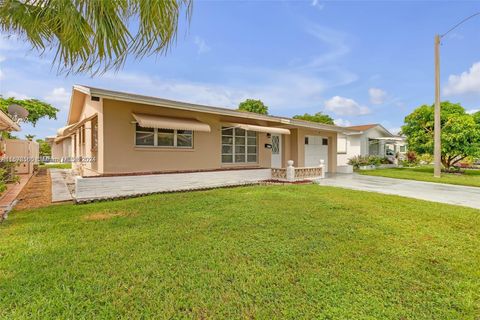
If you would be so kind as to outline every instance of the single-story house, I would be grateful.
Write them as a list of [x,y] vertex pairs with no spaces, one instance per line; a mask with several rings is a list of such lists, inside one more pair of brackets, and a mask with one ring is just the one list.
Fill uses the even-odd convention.
[[353,131],[353,133],[339,134],[337,141],[338,147],[337,151],[338,155],[337,162],[339,166],[347,164],[349,159],[356,156],[365,156],[372,155],[389,158],[393,161],[397,154],[398,153],[400,157],[403,157],[407,150],[407,145],[404,137],[395,135],[379,124],[368,124],[364,125],[350,126],[345,128]]
[[283,117],[264,115],[224,108],[219,108],[85,86],[73,86],[67,125],[59,130],[54,140],[56,145],[53,149],[56,156],[71,157],[76,161],[74,166],[82,177],[136,176],[169,173],[222,172],[239,170],[243,171],[256,169],[261,170],[287,167],[287,161],[292,160],[295,167],[319,167],[322,160],[324,172],[337,172],[337,134],[352,134],[356,131],[337,126],[310,122]]

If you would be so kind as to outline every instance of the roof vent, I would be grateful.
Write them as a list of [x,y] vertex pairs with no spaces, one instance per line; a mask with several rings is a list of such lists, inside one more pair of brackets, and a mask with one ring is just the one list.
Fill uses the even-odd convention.
[[94,101],[100,101],[100,97],[96,96],[91,96],[91,100]]

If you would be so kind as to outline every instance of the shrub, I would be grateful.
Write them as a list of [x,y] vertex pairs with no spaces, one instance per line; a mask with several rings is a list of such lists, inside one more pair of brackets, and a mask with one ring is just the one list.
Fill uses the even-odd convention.
[[372,156],[357,156],[353,157],[348,160],[348,164],[353,166],[356,169],[360,169],[358,168],[362,166],[373,165],[378,166],[383,163],[384,163],[385,159],[386,158],[370,155]]
[[418,158],[419,163],[427,165],[432,163],[433,161],[433,156],[430,154],[427,153],[420,155]]
[[0,194],[2,194],[6,189],[7,188],[6,181],[4,178],[6,174],[6,170],[2,168],[0,168]]
[[418,163],[417,156],[417,155],[413,150],[412,152],[411,150],[406,153],[407,161],[409,164],[414,165]]
[[473,167],[475,161],[474,161],[473,157],[466,157],[466,158],[455,164],[454,167],[459,168],[468,168]]
[[1,193],[6,190],[7,186],[7,183],[14,183],[19,182],[19,176],[15,175],[15,173],[14,169],[16,165],[16,163],[12,162],[0,162],[0,193]]

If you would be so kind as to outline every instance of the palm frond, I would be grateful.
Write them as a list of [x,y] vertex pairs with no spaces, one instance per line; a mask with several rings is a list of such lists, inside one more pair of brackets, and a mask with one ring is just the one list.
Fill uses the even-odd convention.
[[23,0],[1,0],[0,5],[0,28],[6,34],[19,36],[31,44],[32,48],[42,51],[55,51],[53,66],[57,66],[59,72],[97,74],[112,69],[119,70],[129,56],[139,58],[153,54],[165,54],[176,40],[179,21],[183,15],[189,22],[191,16],[193,0]]

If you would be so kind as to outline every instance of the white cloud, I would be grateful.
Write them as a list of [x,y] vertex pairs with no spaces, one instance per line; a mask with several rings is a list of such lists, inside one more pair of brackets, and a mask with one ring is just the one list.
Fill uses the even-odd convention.
[[338,115],[364,115],[370,113],[370,108],[361,105],[352,99],[347,98],[338,96],[335,96],[325,102],[325,109]]
[[4,79],[4,74],[2,70],[0,68],[0,80]]
[[334,124],[338,126],[342,126],[347,127],[352,125],[350,121],[339,118],[334,120]]
[[321,4],[319,0],[312,0],[311,2],[311,6],[312,6],[320,10],[322,10],[324,8],[324,4],[322,2]]
[[207,45],[206,41],[198,36],[196,36],[194,40],[194,42],[197,47],[197,53],[200,54],[202,54],[211,51],[211,47]]
[[31,97],[25,94],[16,92],[14,91],[7,91],[4,95],[4,97],[10,98],[8,97],[13,97],[17,99],[23,100],[28,99],[32,98]]
[[0,55],[0,63],[6,60],[6,57],[2,55]]
[[472,93],[480,94],[480,62],[476,62],[471,66],[469,70],[464,72],[459,75],[450,75],[448,79],[448,83],[444,90],[444,95],[449,96],[454,95],[458,95]]
[[314,58],[312,62],[305,66],[311,68],[319,67],[323,66],[334,61],[350,52],[350,48],[347,43],[348,43],[346,34],[333,29],[332,29],[314,24],[310,24],[307,29],[307,32],[325,44],[329,49],[327,52]]
[[53,104],[61,107],[62,108],[67,108],[69,104],[70,98],[70,94],[66,89],[62,87],[57,87],[59,88],[54,88],[46,97],[45,95],[45,100]]
[[274,113],[280,110],[295,110],[300,107],[312,106],[312,101],[321,101],[326,86],[323,80],[307,74],[297,73],[289,73],[264,69],[245,69],[230,69],[233,78],[243,78],[247,79],[256,78],[260,83],[252,84],[248,83],[230,84],[218,84],[195,82],[178,79],[165,79],[147,75],[137,74],[131,74],[123,72],[106,74],[104,77],[115,82],[118,90],[124,90],[131,92],[156,96],[175,100],[216,106],[236,108],[241,101],[248,98],[261,99],[270,109]]
[[370,102],[373,104],[383,104],[385,101],[387,94],[385,91],[379,88],[371,88],[367,91],[369,92]]
[[473,109],[465,111],[469,114],[473,114],[477,112],[480,112],[480,109]]

